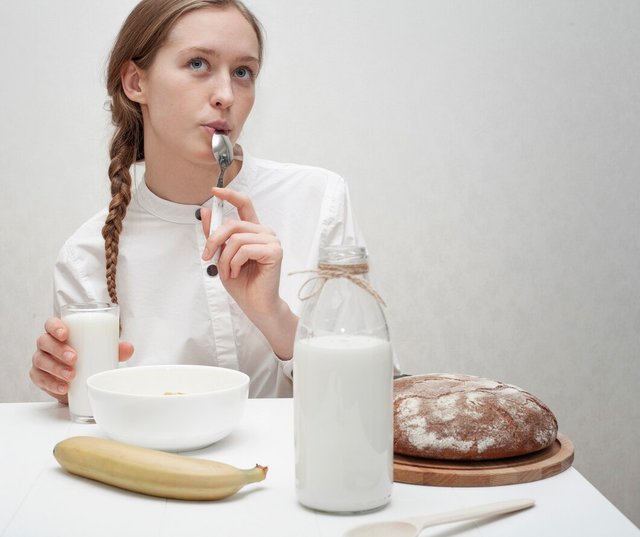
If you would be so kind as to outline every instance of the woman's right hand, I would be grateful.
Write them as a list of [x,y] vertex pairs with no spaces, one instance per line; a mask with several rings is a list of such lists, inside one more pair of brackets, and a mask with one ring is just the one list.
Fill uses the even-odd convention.
[[[66,343],[68,336],[68,329],[60,318],[50,318],[45,323],[45,333],[38,337],[36,344],[37,349],[33,356],[32,363],[29,375],[33,383],[41,389],[62,403],[67,404],[69,383],[75,375],[75,364],[77,357],[76,350]],[[133,354],[133,346],[126,342],[119,342],[119,361],[127,361]]]

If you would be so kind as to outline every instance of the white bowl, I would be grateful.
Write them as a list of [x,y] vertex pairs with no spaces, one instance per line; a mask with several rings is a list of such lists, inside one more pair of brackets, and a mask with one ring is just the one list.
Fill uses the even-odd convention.
[[248,397],[249,377],[244,373],[230,369],[208,366],[184,365],[160,365],[156,366],[125,367],[96,374],[87,379],[89,397],[95,421],[107,436],[115,440],[140,446],[169,451],[192,450],[209,445],[227,436],[238,423]]

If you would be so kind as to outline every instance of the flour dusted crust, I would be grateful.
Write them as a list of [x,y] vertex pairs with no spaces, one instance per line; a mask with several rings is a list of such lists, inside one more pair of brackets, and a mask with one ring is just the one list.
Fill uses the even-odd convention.
[[554,442],[557,434],[557,421],[551,410],[533,395],[515,386],[479,377],[454,374],[431,374],[405,377],[396,380],[394,384],[394,451],[400,454],[417,457],[454,460],[485,460],[523,455],[548,447]]

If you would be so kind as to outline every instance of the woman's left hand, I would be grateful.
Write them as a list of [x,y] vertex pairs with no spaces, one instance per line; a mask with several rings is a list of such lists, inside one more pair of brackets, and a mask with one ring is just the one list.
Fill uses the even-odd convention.
[[[283,253],[281,244],[274,232],[261,224],[249,197],[230,189],[213,187],[212,192],[216,197],[234,205],[237,209],[240,220],[232,220],[224,223],[209,236],[209,230],[211,211],[203,208],[201,214],[204,232],[207,239],[202,257],[204,261],[211,260],[217,248],[221,248],[220,258],[217,266],[219,276],[225,288],[248,317],[265,335],[278,355],[283,358],[291,357],[297,319],[279,295],[280,276]],[[283,338],[276,333],[284,328],[283,324],[294,329]]]

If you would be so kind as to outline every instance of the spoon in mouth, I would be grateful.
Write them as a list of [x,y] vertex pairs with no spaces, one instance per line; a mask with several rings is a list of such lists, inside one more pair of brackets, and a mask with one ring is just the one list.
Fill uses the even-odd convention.
[[211,145],[213,154],[220,167],[220,171],[217,183],[218,188],[224,187],[223,182],[224,174],[227,168],[233,162],[233,144],[226,134],[217,133],[213,133]]
[[528,499],[520,499],[493,503],[450,511],[444,513],[393,521],[375,522],[354,527],[346,532],[342,537],[417,537],[425,528],[441,524],[449,523],[484,517],[500,515],[534,506],[534,500]]
[[[213,154],[220,167],[220,171],[216,186],[221,189],[224,185],[224,173],[233,160],[233,145],[228,136],[224,134],[216,133],[213,134],[211,144]],[[212,200],[212,210],[210,226],[210,235],[216,229],[222,225],[223,215],[223,200],[214,197]],[[212,261],[213,265],[217,265],[220,255],[220,248],[218,248],[214,254]]]

